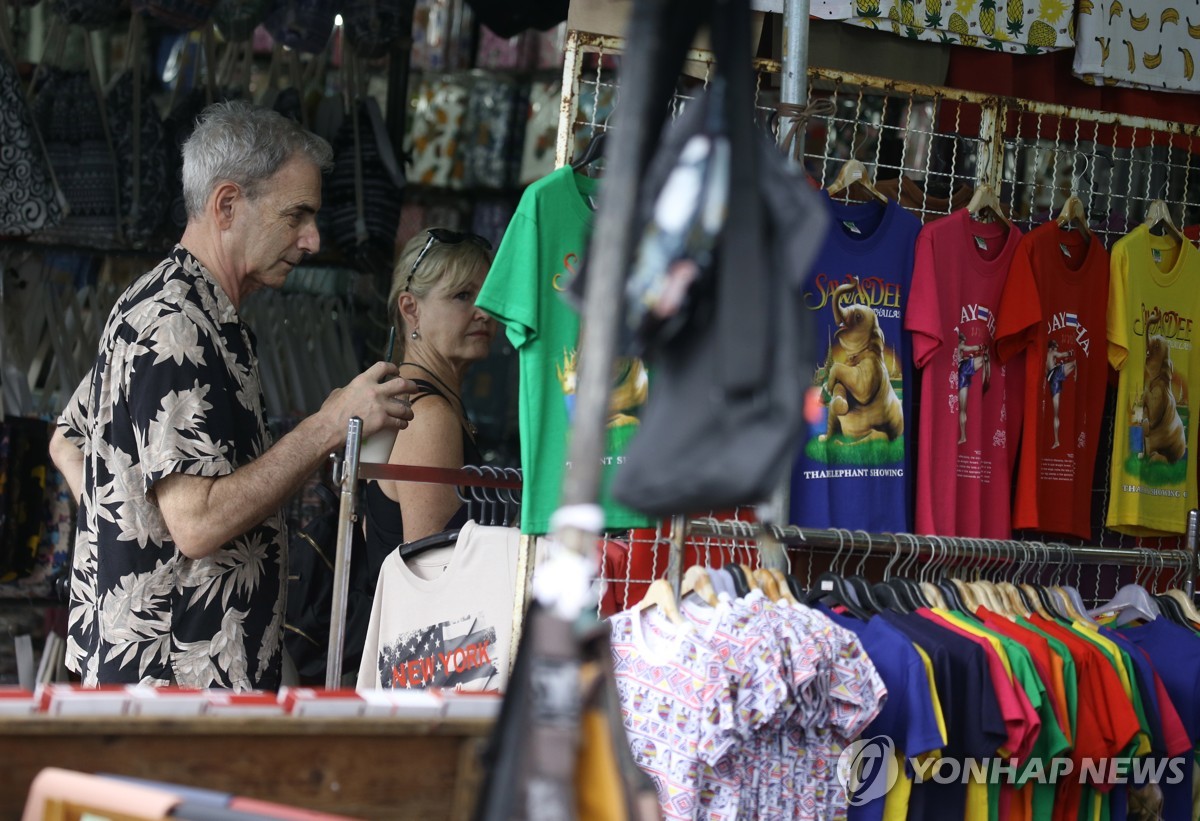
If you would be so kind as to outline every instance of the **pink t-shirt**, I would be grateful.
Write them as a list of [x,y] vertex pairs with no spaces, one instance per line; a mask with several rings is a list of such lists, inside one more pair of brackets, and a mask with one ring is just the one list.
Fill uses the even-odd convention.
[[1003,287],[1021,232],[998,223],[978,223],[962,208],[947,217],[926,225],[918,236],[913,279],[905,314],[905,328],[912,332],[913,363],[922,370],[915,526],[917,534],[1010,539],[1010,486],[1022,411],[1024,354],[1000,363],[993,343]]

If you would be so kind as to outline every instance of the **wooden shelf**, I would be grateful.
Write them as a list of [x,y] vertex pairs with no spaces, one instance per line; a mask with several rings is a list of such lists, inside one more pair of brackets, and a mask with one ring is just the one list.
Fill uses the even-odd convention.
[[32,716],[0,720],[0,805],[0,818],[20,818],[29,784],[43,767],[54,766],[86,772],[124,775],[208,789],[366,819],[469,819],[481,779],[480,754],[492,728],[492,721],[462,720],[439,722],[396,718],[322,719],[289,716],[244,718],[230,717],[181,718]]

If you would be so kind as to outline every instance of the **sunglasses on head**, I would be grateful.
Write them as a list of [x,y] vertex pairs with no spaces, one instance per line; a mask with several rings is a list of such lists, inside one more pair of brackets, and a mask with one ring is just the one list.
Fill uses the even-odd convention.
[[426,231],[428,237],[422,249],[413,262],[403,291],[407,291],[418,267],[432,246],[435,241],[447,245],[459,244],[465,241],[471,241],[488,251],[492,251],[492,245],[488,239],[479,235],[468,232],[461,232],[449,229],[433,228]]

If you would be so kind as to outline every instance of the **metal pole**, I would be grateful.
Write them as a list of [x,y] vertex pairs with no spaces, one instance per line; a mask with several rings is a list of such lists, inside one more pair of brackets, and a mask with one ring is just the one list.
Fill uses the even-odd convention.
[[1190,565],[1187,578],[1184,585],[1184,591],[1190,600],[1194,597],[1195,576],[1199,568],[1197,563],[1198,555],[1198,523],[1200,523],[1200,510],[1194,509],[1188,512],[1187,527],[1187,547],[1190,557]]
[[330,630],[325,687],[330,690],[339,687],[341,680],[352,539],[352,528],[356,521],[355,508],[362,426],[361,417],[351,417],[348,426],[344,458],[339,474],[335,477],[340,487],[340,500],[332,597]]
[[[808,44],[810,4],[809,0],[784,0],[783,21],[784,29],[781,88],[781,102],[803,106],[807,101]],[[779,133],[781,139],[787,132],[793,118],[780,118]],[[798,155],[803,156],[804,134],[801,130],[797,135]]]
[[671,585],[676,601],[680,599],[681,586],[683,570],[683,557],[684,545],[687,533],[687,518],[682,515],[671,516],[671,531],[669,543],[670,547],[666,574],[666,578]]

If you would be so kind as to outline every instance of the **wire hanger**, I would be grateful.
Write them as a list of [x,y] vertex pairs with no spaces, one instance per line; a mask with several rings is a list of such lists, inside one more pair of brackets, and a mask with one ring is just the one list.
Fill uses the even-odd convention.
[[976,187],[972,197],[967,206],[968,213],[977,220],[984,221],[992,221],[985,218],[983,214],[990,214],[992,219],[1001,223],[1008,228],[1012,228],[1012,223],[1004,213],[998,196],[992,187],[985,182]]
[[578,159],[571,163],[572,169],[577,172],[581,171],[596,161],[604,158],[604,153],[607,131],[598,131],[592,138],[586,147],[582,156]]
[[[1158,236],[1170,235],[1175,241],[1183,243],[1185,238],[1172,220],[1169,209],[1165,201],[1161,199],[1155,199],[1148,206],[1144,223],[1148,228],[1151,234]],[[1165,231],[1161,234],[1157,233],[1160,228]]]
[[833,196],[846,190],[854,185],[858,185],[873,197],[886,205],[889,201],[886,196],[873,186],[865,166],[861,161],[854,159],[849,159],[841,167],[837,176],[834,181],[826,190],[829,195]]

